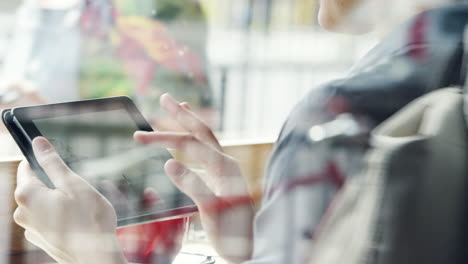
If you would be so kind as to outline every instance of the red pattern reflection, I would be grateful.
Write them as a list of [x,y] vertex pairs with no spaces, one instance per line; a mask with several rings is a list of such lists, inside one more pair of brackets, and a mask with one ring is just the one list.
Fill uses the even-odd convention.
[[184,236],[188,226],[189,218],[185,217],[186,218],[180,218],[157,222],[121,228],[117,230],[117,235],[127,261],[146,264],[149,263],[171,263],[181,248]]

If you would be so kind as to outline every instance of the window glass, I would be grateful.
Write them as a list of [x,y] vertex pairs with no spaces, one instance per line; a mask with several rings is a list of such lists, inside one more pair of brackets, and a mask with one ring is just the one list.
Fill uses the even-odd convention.
[[0,0],[0,109],[3,121],[0,125],[0,257],[0,263],[173,263],[310,264],[365,263],[434,263],[443,263],[468,263],[454,258],[468,259],[465,249],[468,241],[466,197],[466,111],[464,94],[468,56],[468,0],[54,0]]
[[310,0],[292,1],[260,0],[256,1],[166,0],[155,1],[151,0],[132,1],[126,0],[93,0],[63,4],[52,1],[6,1],[2,14],[3,27],[0,45],[0,56],[3,76],[8,79],[24,79],[33,83],[48,102],[55,102],[123,95],[131,96],[154,125],[164,128],[175,126],[162,116],[158,101],[161,94],[168,92],[180,100],[188,102],[221,137],[226,139],[251,138],[274,138],[278,133],[282,123],[295,103],[310,89],[328,80],[343,76],[352,63],[374,44],[373,36],[357,38],[325,32],[316,22],[317,4]]

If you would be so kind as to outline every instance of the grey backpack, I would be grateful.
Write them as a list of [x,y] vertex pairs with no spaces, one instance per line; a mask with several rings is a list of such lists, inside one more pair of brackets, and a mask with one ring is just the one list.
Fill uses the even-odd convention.
[[468,248],[464,248],[466,227],[468,223],[466,216],[468,187],[468,152],[467,129],[464,114],[464,94],[461,88],[447,88],[432,92],[415,100],[374,130],[371,136],[371,147],[365,158],[365,168],[362,173],[351,178],[336,197],[323,220],[318,233],[314,239],[311,253],[310,264],[432,264],[462,263],[462,255]]

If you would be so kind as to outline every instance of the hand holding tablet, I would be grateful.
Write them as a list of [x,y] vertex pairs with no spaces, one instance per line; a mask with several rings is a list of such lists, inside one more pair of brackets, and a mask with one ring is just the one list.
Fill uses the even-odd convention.
[[191,159],[197,161],[203,166],[204,172],[200,173],[187,167],[181,162],[171,159],[165,165],[166,172],[177,186],[194,200],[198,207],[204,229],[220,256],[229,262],[240,263],[251,258],[253,235],[253,218],[255,214],[255,209],[245,180],[235,159],[225,154],[220,144],[212,131],[190,108],[186,103],[180,103],[167,94],[161,96],[160,102],[161,106],[179,125],[185,129],[186,133],[164,132],[136,132],[135,139],[140,143],[157,147],[174,148],[184,153]]
[[[211,130],[185,103],[178,103],[168,95],[162,95],[161,100],[161,107],[188,132],[183,133],[169,132],[153,132],[151,128],[128,98],[120,97],[14,109],[4,111],[3,118],[13,136],[44,186],[49,186],[51,192],[59,192],[64,185],[57,185],[54,178],[37,158],[31,143],[36,137],[43,136],[50,141],[65,164],[54,169],[59,172],[69,168],[73,175],[79,175],[88,185],[89,192],[73,192],[77,195],[88,195],[96,189],[111,202],[115,210],[119,226],[123,226],[187,216],[197,210],[192,199],[199,209],[203,225],[220,256],[231,262],[241,262],[250,258],[252,247],[252,224],[255,211],[247,186],[237,162],[231,157],[224,154],[221,146]],[[188,168],[183,164],[171,158],[165,148],[174,148],[184,152],[193,160],[198,160],[205,169],[205,173],[200,174]],[[149,189],[157,198],[149,207],[145,197]],[[66,209],[77,211],[75,206],[82,207],[80,200],[74,200],[76,205]],[[28,226],[47,234],[47,227]],[[35,214],[24,218],[34,219],[39,212],[36,208]],[[62,203],[58,203],[59,212],[64,212]],[[62,226],[68,226],[68,222],[61,222]],[[50,215],[56,220],[61,216]],[[70,188],[80,188],[76,184]],[[117,194],[112,197],[108,193]]]
[[44,137],[36,137],[33,142],[33,150],[39,164],[50,178],[56,189],[51,189],[38,179],[28,163],[23,160],[18,169],[18,186],[15,192],[15,196],[18,206],[14,214],[15,221],[24,228],[27,240],[46,251],[53,258],[60,263],[127,263],[123,255],[115,235],[117,219],[115,212],[110,203],[81,177],[77,175],[66,166],[53,147]]
[[[151,127],[128,97],[115,97],[108,98],[38,106],[16,108],[4,111],[3,116],[4,122],[25,156],[41,181],[50,188],[56,187],[40,165],[32,149],[32,141],[36,138],[42,136],[48,139],[68,167],[78,175],[103,194],[112,202],[117,214],[118,226],[123,226],[166,219],[176,217],[183,217],[196,211],[196,207],[191,199],[181,192],[164,173],[164,163],[172,157],[166,149],[143,146],[134,141],[133,134],[139,130],[152,131]],[[145,193],[147,189],[155,190],[159,199],[152,204],[146,203]],[[113,186],[114,192],[109,192],[109,186]],[[120,195],[120,200],[114,197]]]

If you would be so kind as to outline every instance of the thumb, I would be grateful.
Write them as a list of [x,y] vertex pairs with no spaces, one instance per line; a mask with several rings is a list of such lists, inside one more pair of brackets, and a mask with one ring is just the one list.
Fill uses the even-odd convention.
[[35,157],[39,164],[50,179],[56,187],[62,188],[67,186],[71,175],[71,171],[63,161],[49,141],[43,137],[37,137],[33,140],[32,145]]
[[186,167],[178,161],[172,159],[167,161],[165,165],[165,170],[170,178],[179,189],[190,197],[199,207],[207,204],[207,203],[215,198],[213,191],[208,188],[204,181],[195,173]]

